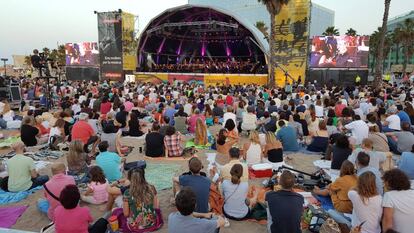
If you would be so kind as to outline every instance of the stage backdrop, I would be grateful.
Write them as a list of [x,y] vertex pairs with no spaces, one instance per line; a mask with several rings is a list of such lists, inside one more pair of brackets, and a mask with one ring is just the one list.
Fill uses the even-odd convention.
[[98,16],[98,27],[99,49],[100,57],[101,79],[107,79],[117,81],[122,79],[123,66],[122,61],[122,26],[121,13],[115,12],[102,12],[97,14]]
[[[276,17],[276,31],[275,42],[276,46],[275,51],[275,61],[279,64],[297,81],[300,76],[302,81],[304,81],[307,64],[307,57],[309,34],[309,26],[310,4],[310,0],[290,0],[287,6],[283,6],[280,12]],[[276,67],[276,84],[279,86],[285,86],[285,75],[283,71]],[[291,82],[291,81],[288,77],[288,81]]]
[[136,69],[136,50],[137,44],[135,40],[134,30],[135,28],[135,16],[132,14],[124,12],[122,12],[122,47],[123,65],[123,69],[126,71],[135,71]]

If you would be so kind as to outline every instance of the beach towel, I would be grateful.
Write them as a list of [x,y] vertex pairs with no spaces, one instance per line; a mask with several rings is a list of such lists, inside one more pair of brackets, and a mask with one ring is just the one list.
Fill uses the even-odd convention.
[[10,147],[13,144],[21,140],[20,136],[13,136],[15,137],[10,137],[6,139],[0,141],[0,148]]
[[180,165],[174,164],[147,164],[147,166],[145,170],[145,175],[146,179],[150,184],[154,185],[157,191],[172,188],[172,180],[173,176],[177,173],[180,167]]
[[325,196],[315,195],[315,198],[320,202],[321,206],[321,208],[325,210],[326,211],[333,209],[334,209],[334,208],[331,198],[329,196]]
[[18,202],[26,198],[31,194],[43,188],[40,186],[38,187],[37,187],[27,191],[15,192],[17,193],[11,192],[6,192],[0,189],[0,205],[1,205]]
[[197,149],[201,149],[200,150],[204,149],[208,149],[212,146],[210,145],[212,144],[208,143],[205,145],[195,145],[194,140],[192,139],[188,141],[187,141],[185,145],[185,148],[194,147]]
[[28,207],[29,206],[9,206],[11,207],[6,207],[0,208],[0,227],[6,228],[10,228],[11,227],[15,224],[17,220],[24,212]]
[[191,159],[191,157],[154,157],[144,156],[144,160],[155,161],[187,161]]

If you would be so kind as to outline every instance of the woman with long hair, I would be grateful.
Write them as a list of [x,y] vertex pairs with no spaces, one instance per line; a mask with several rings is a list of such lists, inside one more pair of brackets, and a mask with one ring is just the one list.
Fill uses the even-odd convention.
[[199,118],[196,121],[195,133],[194,144],[198,146],[203,146],[207,144],[208,142],[208,136],[207,127],[205,123]]
[[40,131],[36,126],[35,128],[35,122],[33,117],[31,116],[25,116],[27,117],[23,118],[20,130],[21,135],[21,139],[24,144],[29,147],[34,146],[47,142],[47,137],[42,139]]
[[128,131],[128,135],[134,137],[139,137],[145,134],[141,129],[141,127],[137,114],[133,112],[131,112],[129,116],[128,126],[129,130]]
[[207,125],[212,126],[214,123],[213,112],[209,104],[206,104],[205,107],[204,116],[205,114],[206,123]]
[[263,156],[265,159],[266,157],[268,161],[272,163],[276,163],[283,162],[283,147],[280,141],[276,139],[275,134],[271,132],[267,132],[265,136],[266,144],[264,147]]
[[130,182],[130,186],[128,190],[126,190],[123,196],[123,215],[126,221],[121,221],[121,228],[126,231],[141,233],[154,231],[160,228],[163,223],[160,209],[159,208],[159,202],[157,196],[157,192],[154,186],[148,183],[145,178],[145,173],[143,169],[137,168],[131,173]]
[[263,155],[262,156],[262,151],[263,151],[260,143],[260,139],[257,131],[251,131],[249,137],[249,142],[245,143],[244,146],[244,158],[249,166],[256,164],[261,163]]
[[381,229],[380,225],[382,213],[382,198],[379,194],[376,185],[376,178],[375,174],[370,171],[368,171],[361,174],[358,178],[356,189],[349,191],[348,196],[352,203],[353,207],[351,222],[352,227],[358,227],[362,222],[366,222],[361,226],[361,232],[380,233]]
[[307,150],[314,152],[325,152],[327,148],[329,139],[329,135],[327,130],[326,123],[324,120],[320,120],[318,124],[318,130],[316,130],[312,136],[311,143],[308,145]]
[[88,166],[90,163],[90,159],[88,155],[84,152],[84,146],[81,140],[75,140],[70,143],[69,148],[68,155],[67,153],[68,175],[69,175],[73,176],[77,184],[82,183],[84,183],[88,182]]

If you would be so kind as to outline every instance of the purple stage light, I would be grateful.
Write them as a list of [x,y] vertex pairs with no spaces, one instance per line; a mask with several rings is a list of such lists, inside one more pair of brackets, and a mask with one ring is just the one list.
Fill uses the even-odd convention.
[[205,55],[206,49],[205,42],[202,42],[202,45],[201,54],[203,58]]
[[181,40],[178,48],[176,52],[176,53],[178,56],[181,55],[181,50],[183,41]]
[[167,38],[163,38],[163,40],[159,47],[158,52],[157,50],[157,54],[160,54],[161,53],[165,43],[166,39]]

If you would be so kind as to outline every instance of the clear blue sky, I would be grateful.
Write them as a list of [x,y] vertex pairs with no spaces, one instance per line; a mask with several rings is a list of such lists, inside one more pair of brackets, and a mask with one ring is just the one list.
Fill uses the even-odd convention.
[[[187,0],[69,0],[0,0],[0,57],[6,57],[11,58],[11,54],[28,55],[35,47],[40,49],[44,47],[55,48],[57,43],[62,44],[68,42],[97,41],[97,21],[93,11],[105,11],[121,9],[139,16],[139,27],[141,31],[151,19],[165,9],[187,3]],[[314,0],[314,2],[335,11],[335,25],[343,33],[351,27],[357,30],[359,34],[370,34],[381,24],[383,11],[383,0]],[[414,9],[414,0],[391,0],[390,18],[407,12]]]

